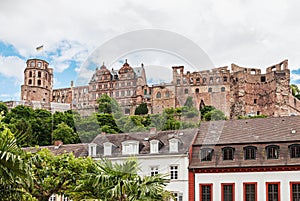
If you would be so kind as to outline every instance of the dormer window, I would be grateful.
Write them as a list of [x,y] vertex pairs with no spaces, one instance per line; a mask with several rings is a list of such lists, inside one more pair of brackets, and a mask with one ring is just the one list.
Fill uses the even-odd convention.
[[300,144],[294,144],[289,146],[290,154],[290,158],[300,158]]
[[278,159],[279,155],[279,146],[275,145],[270,145],[266,147],[267,157],[267,159]]
[[233,160],[234,158],[234,153],[235,149],[232,147],[225,147],[222,149],[223,155],[223,160]]
[[247,146],[243,148],[244,150],[244,156],[245,160],[252,160],[256,159],[256,153],[257,147],[253,146]]
[[94,157],[96,156],[96,150],[97,144],[93,143],[90,143],[88,146],[88,150],[89,156]]
[[213,150],[212,148],[202,148],[201,151],[201,161],[210,161],[212,160],[212,156]]
[[122,142],[122,154],[125,155],[132,155],[139,154],[139,142],[137,141],[124,141],[126,142]]
[[150,143],[150,153],[159,153],[159,141],[157,140],[151,140]]
[[173,138],[169,140],[169,152],[174,152],[172,153],[178,152],[179,146],[179,141],[180,143],[179,139]]
[[112,148],[113,144],[109,142],[105,142],[104,144],[103,142],[104,150],[103,155],[106,156],[110,156],[112,153]]

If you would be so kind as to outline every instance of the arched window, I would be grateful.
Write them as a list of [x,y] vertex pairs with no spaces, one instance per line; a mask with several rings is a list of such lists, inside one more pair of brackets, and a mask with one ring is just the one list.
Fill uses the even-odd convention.
[[29,78],[28,84],[31,85],[32,84],[32,80],[30,79]]
[[221,92],[225,92],[225,87],[221,87]]
[[208,88],[208,92],[212,92],[212,88],[210,88],[212,87]]
[[223,78],[223,82],[227,82],[227,76],[224,76]]
[[39,70],[38,75],[39,79],[41,76],[41,72]]
[[206,78],[203,78],[203,83],[206,83]]
[[266,147],[267,157],[267,159],[278,159],[279,155],[279,149],[280,147],[276,145],[270,145]]
[[290,154],[290,158],[300,158],[300,144],[292,144],[294,145],[290,145],[289,148]]
[[170,94],[170,92],[168,91],[166,92],[165,93],[165,97],[168,98],[169,98]]
[[125,109],[125,114],[130,114],[130,109],[126,108]]
[[39,81],[37,82],[39,87],[41,84],[41,80],[37,80]]
[[48,80],[48,74],[46,72],[45,77],[45,79]]
[[188,94],[188,89],[184,89],[184,93],[187,94]]
[[247,160],[251,160],[256,159],[256,153],[257,147],[253,146],[247,146],[243,148],[244,150],[244,159]]
[[33,67],[35,66],[35,62],[33,61],[31,61],[30,66]]
[[196,78],[196,82],[199,83],[200,82],[200,78]]
[[234,158],[234,153],[235,149],[232,147],[224,147],[223,149],[222,147],[223,156],[223,160],[233,160]]
[[202,148],[200,151],[200,160],[203,161],[210,161],[212,160],[212,156],[213,150],[212,148]]
[[198,94],[199,92],[199,88],[196,88],[195,90],[195,94],[196,92]]
[[29,71],[29,77],[32,77],[32,71]]
[[156,98],[161,98],[161,93],[159,91],[156,95]]

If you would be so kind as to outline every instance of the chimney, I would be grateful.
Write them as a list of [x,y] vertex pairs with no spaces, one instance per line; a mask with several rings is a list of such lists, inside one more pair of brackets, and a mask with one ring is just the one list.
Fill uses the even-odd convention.
[[150,130],[150,134],[153,134],[151,135],[156,134],[156,127],[151,127]]

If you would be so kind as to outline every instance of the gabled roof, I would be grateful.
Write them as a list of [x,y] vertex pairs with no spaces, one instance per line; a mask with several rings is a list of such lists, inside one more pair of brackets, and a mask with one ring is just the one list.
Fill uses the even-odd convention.
[[209,144],[213,145],[218,144],[252,143],[274,142],[289,141],[293,141],[300,140],[300,116],[289,116],[285,117],[260,118],[254,119],[233,120],[225,121],[217,121],[205,122],[201,124],[199,133],[195,141],[194,145]]

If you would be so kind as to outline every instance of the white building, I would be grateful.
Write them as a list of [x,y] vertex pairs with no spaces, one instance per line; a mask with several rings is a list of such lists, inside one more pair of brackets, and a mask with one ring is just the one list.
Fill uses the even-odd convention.
[[105,157],[115,162],[121,162],[131,156],[134,156],[140,164],[140,174],[143,175],[168,174],[171,180],[169,184],[167,185],[166,190],[173,192],[177,197],[178,201],[188,201],[188,164],[189,148],[197,131],[196,129],[186,129],[188,130],[164,131],[157,132],[155,131],[144,133],[110,134],[100,134],[89,144],[88,151],[90,156],[97,160],[101,157]]
[[201,124],[199,132],[192,146],[191,151],[192,156],[190,161],[189,170],[189,201],[300,201],[300,116],[289,117],[238,120],[227,121],[207,122]]

